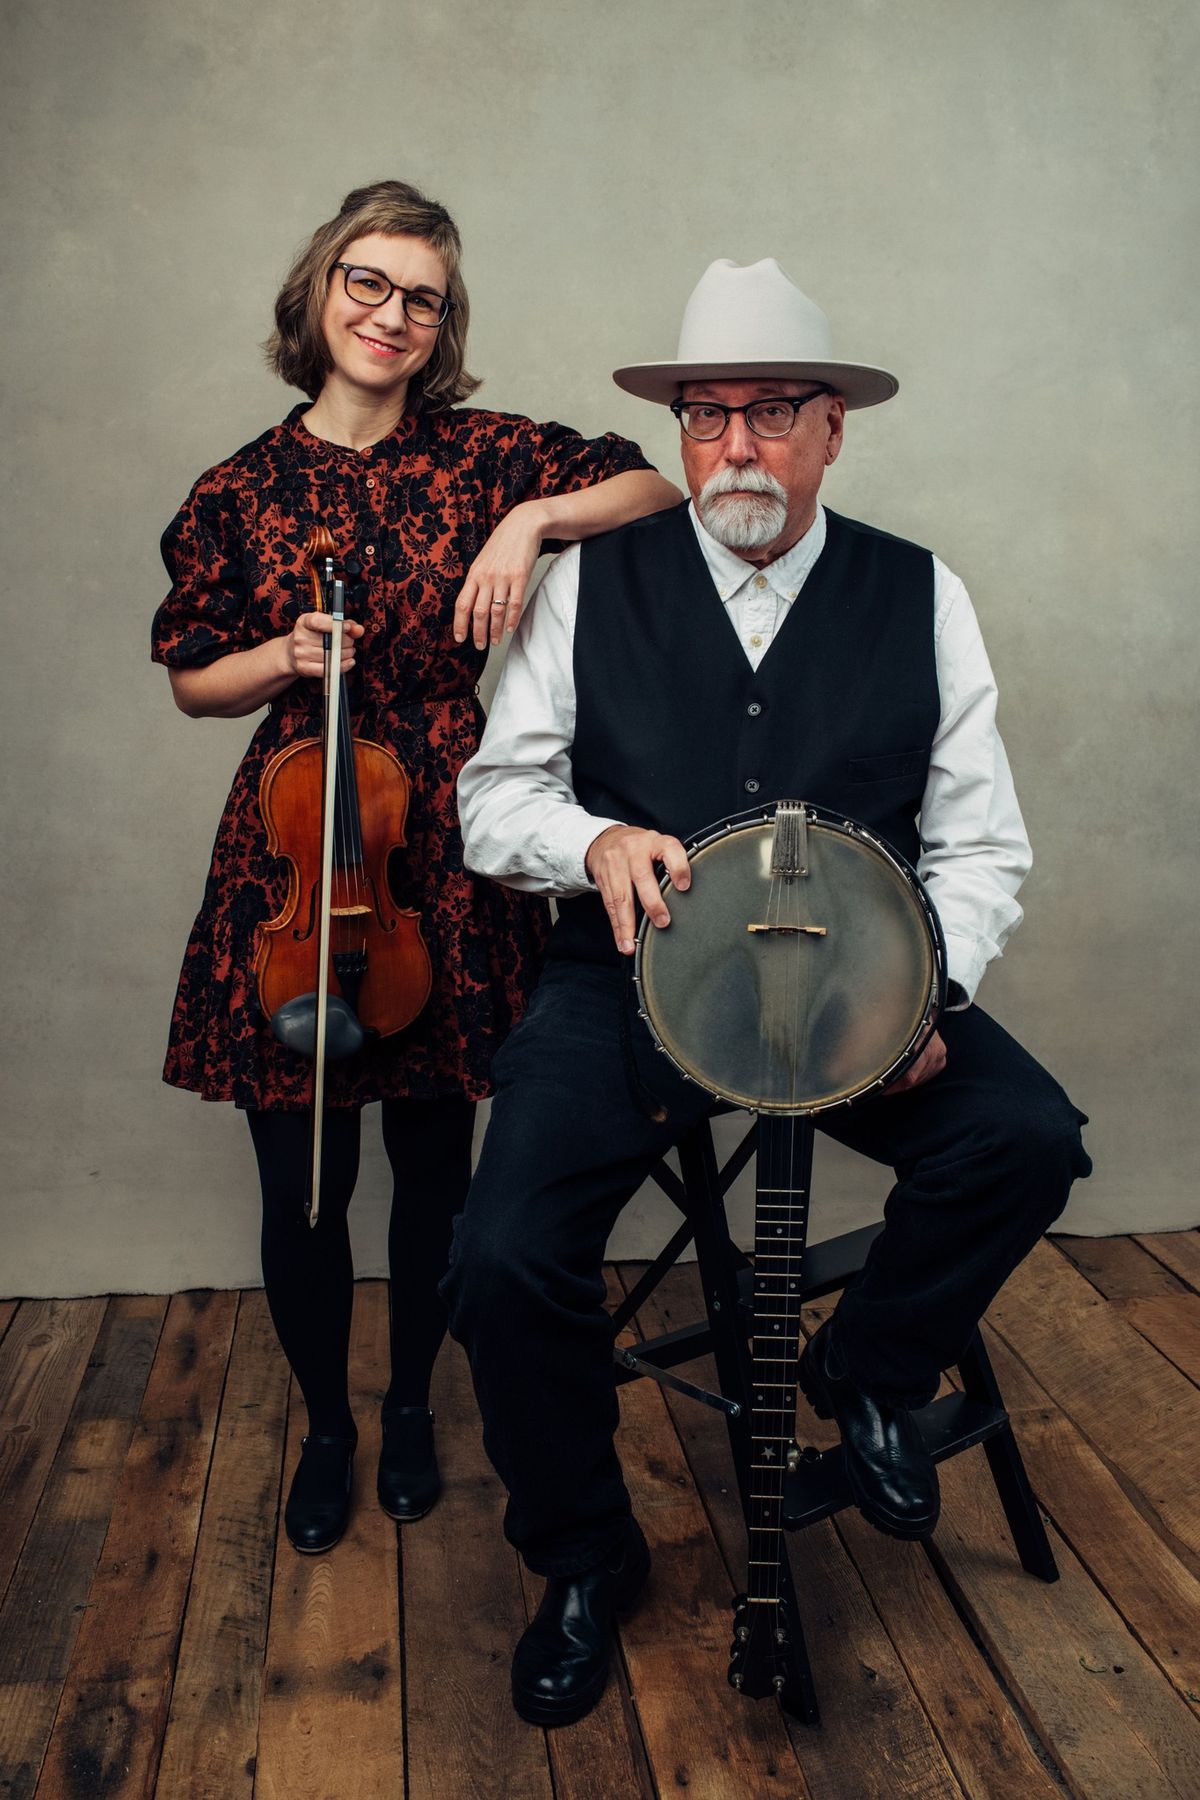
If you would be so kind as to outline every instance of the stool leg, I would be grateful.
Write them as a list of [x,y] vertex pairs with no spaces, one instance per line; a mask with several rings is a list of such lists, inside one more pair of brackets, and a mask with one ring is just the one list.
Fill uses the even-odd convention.
[[[1022,1567],[1045,1582],[1055,1582],[1060,1575],[1010,1422],[983,1444],[985,1454]],[[967,1397],[1003,1410],[1003,1398],[979,1330],[975,1331],[957,1368]]]
[[727,1420],[740,1498],[745,1512],[749,1494],[749,1464],[751,1455],[748,1351],[738,1325],[739,1290],[735,1262],[736,1252],[729,1235],[710,1130],[707,1120],[681,1140],[679,1147],[680,1166],[688,1192],[704,1303],[711,1329],[720,1391],[728,1399],[737,1400],[740,1409]]

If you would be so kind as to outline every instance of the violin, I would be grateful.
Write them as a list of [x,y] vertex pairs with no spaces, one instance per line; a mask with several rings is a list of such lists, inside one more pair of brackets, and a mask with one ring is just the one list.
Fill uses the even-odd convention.
[[428,1000],[433,975],[417,911],[397,905],[386,874],[390,853],[402,847],[411,784],[398,758],[384,745],[353,735],[341,666],[345,586],[334,575],[334,541],[325,526],[315,526],[304,545],[315,609],[328,612],[334,628],[326,635],[323,728],[321,738],[306,738],[285,746],[265,765],[258,796],[270,853],[288,864],[288,891],[277,918],[262,924],[254,966],[260,1006],[278,1042],[314,1060],[312,1180],[306,1210],[310,1225],[317,1223],[325,1063],[355,1054],[369,1038],[394,1035],[414,1020]]

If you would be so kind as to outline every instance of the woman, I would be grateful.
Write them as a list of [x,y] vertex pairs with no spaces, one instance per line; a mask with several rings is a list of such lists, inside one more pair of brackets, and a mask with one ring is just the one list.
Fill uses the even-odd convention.
[[[488,649],[518,618],[530,569],[546,539],[578,539],[674,502],[677,492],[650,469],[634,445],[610,435],[589,442],[563,427],[458,406],[479,385],[463,369],[468,313],[457,230],[446,211],[399,181],[357,189],[300,254],[279,296],[267,358],[281,378],[310,395],[282,423],[201,477],[162,539],[172,589],[154,619],[153,657],[167,665],[177,705],[191,717],[239,717],[269,706],[238,770],[218,831],[205,897],[184,959],[165,1070],[166,1081],[246,1109],[261,1178],[263,1277],[276,1330],[307,1404],[309,1429],[284,1514],[292,1545],[311,1553],[331,1548],[346,1525],[356,1433],[346,1387],[353,1272],[346,1214],[357,1173],[360,1107],[381,1101],[383,1134],[395,1181],[389,1239],[392,1359],[377,1487],[382,1506],[395,1519],[422,1517],[439,1493],[427,1388],[446,1320],[435,1289],[447,1263],[451,1221],[468,1189],[474,1104],[487,1093],[491,1054],[523,1008],[545,940],[544,905],[465,874],[453,792],[459,767],[475,748],[481,715],[475,689]],[[275,1041],[258,1008],[253,971],[260,926],[279,912],[288,886],[283,866],[270,856],[257,796],[263,767],[284,744],[319,733],[325,615],[313,612],[302,547],[314,523],[330,527],[348,592],[343,664],[356,731],[393,749],[413,784],[396,899],[419,909],[433,970],[432,996],[412,1026],[329,1068],[319,1224],[310,1231],[302,1215],[308,1161],[311,1064]]]

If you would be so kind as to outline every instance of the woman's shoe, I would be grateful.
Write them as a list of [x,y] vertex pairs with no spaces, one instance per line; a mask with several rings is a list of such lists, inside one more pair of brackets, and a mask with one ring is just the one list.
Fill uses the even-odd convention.
[[312,1434],[302,1438],[301,1457],[293,1479],[285,1509],[284,1522],[289,1541],[296,1550],[308,1554],[319,1554],[332,1548],[342,1536],[348,1520],[356,1439]]
[[435,1454],[433,1427],[434,1414],[425,1406],[390,1409],[382,1419],[383,1432],[377,1487],[380,1505],[388,1516],[399,1522],[412,1522],[426,1515],[434,1505],[441,1491],[441,1482]]

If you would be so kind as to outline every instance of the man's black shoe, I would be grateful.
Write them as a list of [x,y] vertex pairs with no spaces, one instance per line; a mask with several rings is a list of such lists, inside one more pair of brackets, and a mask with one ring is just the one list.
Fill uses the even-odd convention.
[[431,1510],[441,1491],[441,1482],[435,1453],[433,1428],[434,1414],[425,1406],[392,1409],[382,1417],[383,1434],[377,1481],[379,1503],[386,1514],[398,1522],[410,1522],[420,1519]]
[[544,1726],[566,1725],[580,1719],[598,1702],[606,1685],[610,1664],[614,1618],[632,1606],[649,1575],[650,1553],[640,1529],[632,1521],[627,1538],[602,1564],[575,1574],[548,1577],[539,1610],[518,1643],[512,1666],[512,1692],[515,1709],[525,1721]]
[[303,1438],[301,1457],[291,1484],[284,1517],[287,1536],[295,1549],[308,1554],[322,1553],[335,1545],[344,1532],[349,1512],[355,1439],[312,1434]]
[[819,1417],[836,1419],[841,1433],[847,1477],[855,1501],[863,1516],[881,1531],[898,1538],[917,1539],[931,1535],[939,1519],[940,1497],[936,1470],[909,1410],[876,1402],[862,1393],[846,1375],[831,1374],[828,1361],[832,1335],[828,1321],[820,1327],[799,1359],[799,1384]]

